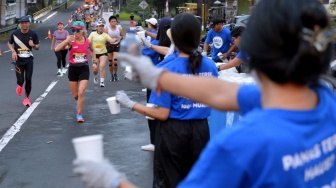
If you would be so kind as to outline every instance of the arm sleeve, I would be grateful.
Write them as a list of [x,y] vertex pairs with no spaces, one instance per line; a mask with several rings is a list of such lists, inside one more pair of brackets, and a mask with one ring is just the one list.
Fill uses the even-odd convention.
[[237,98],[239,108],[242,115],[244,115],[255,108],[261,108],[261,94],[259,88],[255,85],[249,84],[251,85],[244,85],[239,88]]
[[36,32],[34,32],[33,39],[34,44],[36,44],[36,45],[40,43],[38,36]]
[[210,32],[209,30],[206,38],[205,43],[209,44],[212,43],[212,32],[213,32],[211,29]]

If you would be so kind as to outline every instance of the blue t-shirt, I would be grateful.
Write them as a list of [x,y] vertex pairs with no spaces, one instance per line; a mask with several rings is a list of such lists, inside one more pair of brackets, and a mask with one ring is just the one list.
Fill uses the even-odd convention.
[[[157,30],[153,30],[149,29],[150,30],[146,30],[151,33],[157,34],[159,32]],[[150,42],[151,42],[156,39],[154,38],[153,38],[147,35],[145,35],[145,36],[148,41],[148,38],[150,38]]]
[[[157,65],[159,62],[159,55],[161,55],[157,52],[151,49],[146,46],[144,46],[142,50],[142,54],[151,58],[154,65]],[[159,44],[159,40],[154,40],[150,42],[152,45],[157,45]]]
[[[156,92],[151,92],[149,102],[161,107],[165,108],[170,109],[169,119],[170,118],[182,120],[201,119],[207,118],[210,114],[210,110],[211,110],[208,106],[201,103],[195,102],[183,97],[179,96],[173,95],[167,92],[162,92],[159,94],[154,93]],[[193,75],[191,71],[188,67],[188,58],[183,57],[179,57],[161,67],[173,72],[181,74],[185,76]],[[201,65],[198,72],[198,76],[205,77],[218,77],[218,71],[214,63],[210,58],[203,57]]]
[[233,44],[232,38],[230,34],[230,30],[226,29],[228,28],[223,27],[222,31],[218,32],[216,32],[213,30],[211,29],[208,33],[205,42],[208,44],[212,43],[211,54],[213,60],[220,60],[220,59],[217,54],[220,52],[222,53],[226,53],[229,49],[231,44]]
[[175,52],[169,55],[165,58],[159,63],[155,66],[158,67],[162,67],[166,65],[168,63],[172,61],[177,58],[178,58],[179,54],[179,52]]
[[256,86],[241,86],[238,95],[239,108],[249,113],[233,127],[222,131],[213,139],[209,143],[185,180],[179,184],[178,188],[216,187],[245,188],[271,187],[280,188],[333,187],[336,182],[336,104],[335,95],[327,88],[323,86],[312,88],[317,92],[319,99],[319,103],[314,109],[308,110],[291,110],[271,108],[261,110],[260,93]]
[[249,56],[248,55],[246,52],[240,52],[242,51],[238,52],[238,55],[237,53],[236,58],[240,59],[244,64],[247,62]]

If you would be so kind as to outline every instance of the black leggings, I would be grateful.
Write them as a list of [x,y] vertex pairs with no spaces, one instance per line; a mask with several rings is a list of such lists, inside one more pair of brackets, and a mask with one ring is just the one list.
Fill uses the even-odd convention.
[[25,92],[27,97],[29,97],[31,90],[32,81],[33,67],[33,62],[31,62],[24,65],[15,65],[17,81],[17,85],[23,86],[23,85],[25,81]]
[[55,52],[55,54],[57,58],[57,65],[58,69],[61,69],[61,64],[63,68],[66,66],[66,56],[68,52],[68,51],[66,48],[65,50],[61,50],[57,52]]

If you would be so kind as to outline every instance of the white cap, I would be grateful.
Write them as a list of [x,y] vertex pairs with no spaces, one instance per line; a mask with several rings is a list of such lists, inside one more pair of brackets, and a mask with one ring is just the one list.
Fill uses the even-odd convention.
[[153,18],[149,18],[151,19],[147,19],[144,21],[151,23],[152,25],[156,25],[158,23],[157,19]]

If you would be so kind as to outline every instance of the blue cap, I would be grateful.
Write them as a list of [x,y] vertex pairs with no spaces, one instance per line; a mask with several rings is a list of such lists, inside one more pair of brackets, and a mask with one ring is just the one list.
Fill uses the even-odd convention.
[[168,17],[163,17],[165,18],[160,19],[158,26],[160,28],[166,28],[166,29],[170,28],[172,20],[172,19]]
[[30,20],[28,16],[23,16],[20,18],[20,22],[30,22]]

